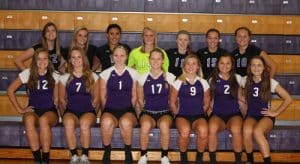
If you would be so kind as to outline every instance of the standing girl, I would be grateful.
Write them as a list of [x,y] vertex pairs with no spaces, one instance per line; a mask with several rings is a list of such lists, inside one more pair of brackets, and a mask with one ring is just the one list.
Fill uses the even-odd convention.
[[[142,45],[139,47],[135,48],[130,52],[128,62],[128,66],[134,68],[138,71],[139,74],[143,74],[144,73],[149,72],[150,68],[149,59],[150,53],[153,49],[157,47],[157,36],[156,32],[152,29],[148,27],[146,27],[143,29],[142,38]],[[168,71],[169,63],[169,61],[167,55],[165,51],[161,49],[164,54],[164,60],[163,67],[165,71]]]
[[60,42],[58,34],[58,30],[55,24],[51,22],[48,22],[48,23],[44,25],[42,32],[41,41],[41,43],[37,44],[32,47],[28,49],[21,55],[16,58],[14,62],[19,69],[24,70],[26,67],[24,63],[24,62],[32,57],[37,49],[42,48],[48,50],[49,58],[49,59],[54,66],[55,70],[59,70],[63,71],[65,70],[60,70],[64,67],[60,67],[65,63],[65,61],[62,56]]
[[103,45],[101,45],[98,49],[97,56],[98,57],[94,58],[94,68],[97,69],[104,70],[112,66],[113,66],[114,62],[113,63],[112,51],[115,47],[119,45],[123,45],[127,49],[129,53],[131,49],[130,48],[127,44],[120,43],[121,38],[122,34],[122,30],[120,26],[117,24],[109,24],[106,30],[107,43]]
[[239,28],[235,30],[235,34],[237,45],[238,43],[238,48],[237,48],[231,53],[235,60],[235,64],[236,64],[235,68],[237,73],[243,76],[247,75],[247,66],[249,62],[253,56],[260,56],[265,60],[266,64],[266,68],[268,68],[270,72],[270,76],[273,77],[275,74],[276,70],[276,66],[273,60],[268,55],[266,52],[255,46],[250,44],[251,31],[246,27],[239,27]]
[[206,32],[206,39],[207,47],[200,49],[197,51],[197,55],[199,56],[202,66],[202,68],[204,76],[205,79],[209,79],[211,75],[211,74],[216,66],[216,63],[219,56],[227,52],[228,51],[220,47],[220,41],[219,43],[220,38],[220,34],[219,30],[212,28]]
[[[270,152],[270,148],[267,140],[265,135],[271,131],[273,127],[275,122],[275,118],[286,109],[288,105],[292,102],[292,98],[285,89],[280,86],[278,82],[271,78],[270,77],[270,73],[268,69],[264,59],[260,56],[254,56],[251,60],[249,65],[247,69],[247,76],[245,79],[244,93],[246,97],[248,107],[247,114],[246,118],[243,125],[243,133],[244,145],[247,155],[247,162],[250,164],[254,163],[253,154],[253,136],[258,146],[260,151],[264,159],[265,164],[271,164]],[[277,93],[283,100],[280,106],[276,108],[270,106],[270,102],[272,97],[271,93]]]
[[[62,111],[63,115],[63,122],[65,130],[66,140],[70,151],[72,156],[70,163],[78,163],[79,161],[82,163],[89,163],[88,156],[90,143],[91,131],[91,127],[95,124],[96,120],[96,114],[98,109],[99,103],[99,87],[98,76],[90,70],[87,58],[85,52],[81,49],[75,48],[70,51],[70,56],[68,62],[68,73],[61,76],[59,86],[59,98]],[[82,148],[82,154],[79,158],[76,143],[76,127],[79,126],[80,130],[80,140]]]
[[162,151],[161,158],[161,164],[169,164],[168,153],[169,142],[170,136],[170,128],[173,121],[173,117],[171,112],[169,109],[169,94],[171,85],[175,79],[174,75],[168,72],[164,72],[162,66],[164,59],[164,54],[160,49],[156,48],[150,52],[150,57],[149,61],[151,66],[150,72],[144,74],[139,78],[137,88],[139,108],[140,107],[142,111],[140,115],[140,137],[141,157],[137,164],[147,164],[147,147],[149,139],[149,134],[150,130],[157,126],[160,130]]
[[176,44],[177,42],[177,48],[170,49],[165,52],[167,53],[169,60],[169,72],[174,74],[177,78],[178,77],[182,74],[182,67],[184,60],[187,55],[191,53],[190,44],[191,37],[188,31],[182,30],[177,33]]
[[89,44],[89,32],[87,28],[85,27],[78,27],[74,32],[72,40],[70,47],[65,49],[66,51],[66,53],[64,53],[64,59],[67,60],[68,60],[68,57],[69,51],[75,48],[79,48],[83,50],[87,56],[90,68],[90,69],[94,70],[93,67],[94,66],[93,63],[95,57],[96,59],[96,55],[97,47],[91,44]]
[[128,57],[127,49],[124,46],[120,45],[114,48],[113,53],[114,66],[111,67],[103,71],[100,75],[100,85],[101,93],[100,97],[103,111],[101,118],[100,127],[104,148],[103,163],[110,163],[111,141],[113,134],[114,129],[119,126],[125,147],[125,164],[131,164],[133,160],[132,158],[131,149],[133,128],[137,125],[137,119],[136,114],[134,109],[136,105],[136,84],[137,72],[133,69],[126,66],[126,61]]
[[[57,86],[59,75],[53,71],[54,69],[49,57],[48,50],[44,49],[37,49],[34,53],[31,65],[31,67],[22,71],[19,75],[16,80],[11,83],[7,90],[8,96],[13,105],[18,112],[23,115],[23,120],[25,127],[26,136],[27,138],[34,157],[35,163],[49,163],[49,155],[52,137],[51,128],[57,124],[58,118],[58,114],[56,109],[58,98],[58,90]],[[27,107],[21,107],[15,95],[15,91],[23,84],[26,84],[28,89],[29,102]],[[39,134],[36,129],[36,125],[39,125]],[[42,154],[41,156],[40,145],[42,146]]]
[[187,150],[190,139],[190,132],[193,130],[197,135],[197,149],[196,164],[202,164],[202,158],[207,144],[208,138],[208,124],[206,118],[206,112],[209,107],[210,95],[208,82],[202,78],[202,74],[201,65],[199,60],[197,56],[193,55],[188,55],[185,59],[183,66],[183,72],[181,76],[174,83],[170,99],[170,106],[172,111],[176,114],[176,118],[175,123],[179,133],[178,139],[181,161],[182,164],[188,163],[187,154]]
[[232,146],[235,153],[235,157],[236,159],[235,164],[241,164],[242,148],[242,124],[243,120],[239,105],[239,99],[243,100],[242,95],[242,91],[240,85],[241,80],[241,76],[234,73],[234,60],[229,53],[219,56],[216,65],[216,67],[211,76],[210,80],[210,84],[212,99],[212,113],[209,120],[209,146],[210,164],[216,164],[216,153],[218,140],[218,133],[226,128],[229,130],[232,136]]

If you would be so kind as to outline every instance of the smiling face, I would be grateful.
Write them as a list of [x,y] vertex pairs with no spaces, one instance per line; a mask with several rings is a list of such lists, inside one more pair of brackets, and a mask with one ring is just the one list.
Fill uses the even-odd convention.
[[155,35],[154,31],[153,31],[149,29],[145,29],[143,33],[143,40],[145,45],[154,45],[155,43]]
[[70,59],[71,63],[74,68],[83,67],[83,57],[79,50],[74,50],[71,52],[71,56]]
[[209,48],[213,49],[217,48],[219,44],[219,38],[220,40],[219,35],[217,32],[214,31],[212,31],[208,33],[207,36],[206,41]]
[[163,55],[162,53],[157,51],[153,51],[150,55],[149,61],[152,69],[162,69],[162,67],[164,60]]
[[43,51],[41,51],[38,55],[36,59],[37,63],[37,65],[38,69],[42,70],[46,70],[49,64],[49,56],[47,52]]
[[194,75],[198,74],[198,72],[200,68],[200,66],[198,62],[197,58],[191,57],[193,58],[186,58],[184,62],[184,67],[183,65],[184,72],[188,73],[186,74]]
[[45,29],[44,36],[46,40],[51,41],[55,41],[55,40],[57,37],[57,31],[55,27],[51,25],[49,26]]
[[118,47],[114,49],[113,54],[113,60],[115,64],[115,66],[122,66],[126,65],[127,55],[127,53],[125,49],[126,48],[122,48]]
[[231,58],[228,56],[223,56],[225,57],[220,57],[218,63],[218,70],[219,70],[221,74],[226,74],[230,73],[231,69],[232,71],[232,66],[233,64]]
[[249,45],[250,39],[250,35],[248,31],[244,29],[241,29],[237,31],[236,34],[236,41],[240,48],[241,47],[247,47]]
[[107,38],[110,45],[118,45],[120,41],[121,37],[121,31],[117,28],[112,28],[108,31],[107,36]]
[[88,31],[84,30],[80,30],[80,32],[79,30],[76,36],[76,46],[81,47],[79,48],[83,48],[85,47],[88,40]]
[[186,34],[179,34],[176,40],[177,45],[179,49],[185,49],[185,50],[187,49],[189,44],[190,44],[190,39],[188,35]]
[[250,66],[250,70],[253,75],[254,76],[258,77],[262,76],[263,72],[265,69],[265,67],[263,61],[257,58],[253,58],[251,61]]

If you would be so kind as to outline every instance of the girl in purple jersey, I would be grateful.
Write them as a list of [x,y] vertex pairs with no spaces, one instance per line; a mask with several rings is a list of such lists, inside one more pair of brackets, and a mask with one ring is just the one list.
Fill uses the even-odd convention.
[[242,124],[243,120],[239,105],[239,100],[245,100],[242,97],[242,90],[240,86],[241,76],[234,73],[234,60],[230,54],[222,54],[218,59],[216,63],[216,67],[211,76],[210,83],[211,92],[212,98],[212,113],[209,120],[209,148],[210,164],[216,164],[216,153],[218,140],[218,133],[226,128],[229,130],[232,136],[232,147],[235,153],[235,164],[241,164],[242,148]]
[[[278,82],[270,78],[270,73],[264,60],[262,56],[254,56],[251,60],[249,65],[247,69],[247,76],[244,81],[244,92],[247,102],[248,107],[247,111],[247,115],[243,125],[243,136],[244,144],[247,155],[247,164],[250,164],[254,163],[253,154],[253,136],[258,146],[264,159],[264,164],[271,164],[270,152],[270,148],[267,140],[265,135],[271,131],[273,127],[275,122],[275,118],[286,109],[288,105],[292,102],[292,98],[286,90],[280,86]],[[276,93],[284,100],[278,108],[271,107],[270,102],[272,97],[271,93]]]
[[138,101],[141,112],[140,117],[140,137],[141,157],[138,162],[138,164],[147,164],[147,147],[149,139],[149,134],[150,130],[157,126],[160,130],[162,151],[161,158],[161,164],[169,164],[168,153],[169,142],[170,136],[170,128],[173,121],[173,117],[171,112],[169,109],[169,93],[171,85],[175,79],[174,75],[168,72],[164,72],[162,66],[164,59],[164,54],[160,49],[156,48],[150,52],[149,60],[151,68],[150,67],[150,72],[144,74],[139,78],[137,87]]
[[137,119],[136,114],[134,109],[136,105],[136,82],[137,72],[133,69],[126,66],[126,61],[128,57],[127,49],[124,46],[120,45],[113,49],[113,54],[114,66],[111,67],[103,71],[100,75],[100,85],[101,93],[100,97],[103,111],[101,118],[100,127],[104,148],[103,163],[110,163],[111,142],[113,134],[114,129],[119,126],[125,147],[125,164],[131,164],[133,160],[132,158],[131,149],[133,128],[137,125]]
[[[56,108],[58,97],[58,90],[57,86],[59,75],[54,72],[54,68],[49,58],[48,50],[44,49],[38,49],[34,53],[31,66],[20,73],[16,80],[11,83],[7,90],[8,95],[9,99],[15,108],[19,113],[23,115],[23,121],[25,126],[26,136],[33,154],[35,163],[49,163],[49,155],[51,143],[52,135],[51,128],[57,124],[58,118],[58,114]],[[27,107],[21,107],[15,95],[15,91],[23,84],[26,84],[28,89],[29,103]],[[35,125],[39,125],[39,134],[36,129]],[[41,156],[40,144],[42,147],[42,154]]]
[[202,158],[207,144],[208,138],[208,124],[206,118],[206,112],[209,106],[210,96],[209,86],[206,80],[202,79],[202,73],[200,61],[196,55],[188,55],[185,59],[183,66],[183,72],[181,76],[174,82],[172,91],[170,97],[170,106],[172,111],[176,114],[176,118],[175,123],[179,133],[178,138],[179,149],[180,151],[181,163],[184,164],[188,163],[187,154],[188,145],[190,140],[190,134],[193,130],[197,135],[197,147],[196,164],[202,164]]
[[[68,62],[68,73],[61,76],[59,86],[59,96],[60,104],[63,115],[63,123],[64,125],[67,144],[72,156],[70,162],[71,163],[89,163],[88,157],[90,142],[91,131],[91,127],[95,124],[96,120],[96,115],[99,105],[99,87],[98,76],[89,69],[89,63],[84,51],[78,48],[75,48],[70,51],[70,56]],[[80,140],[82,148],[82,154],[79,158],[76,143],[76,129],[79,125],[80,131]]]

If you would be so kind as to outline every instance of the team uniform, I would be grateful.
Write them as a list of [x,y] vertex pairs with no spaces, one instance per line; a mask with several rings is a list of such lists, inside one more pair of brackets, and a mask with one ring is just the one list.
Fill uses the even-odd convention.
[[[67,100],[67,105],[65,113],[68,112],[72,113],[79,117],[85,113],[89,113],[87,112],[94,113],[96,116],[95,109],[92,104],[92,97],[91,93],[87,92],[86,89],[85,83],[83,77],[75,77],[68,73],[65,74],[60,77],[60,83],[67,87],[66,88],[68,101]],[[93,78],[95,82],[98,80],[98,76],[94,73],[92,73]],[[67,82],[71,77],[71,81]]]
[[176,117],[182,117],[188,120],[192,123],[196,120],[200,118],[206,118],[206,115],[203,108],[204,103],[203,105],[204,92],[206,92],[209,88],[208,82],[204,79],[202,79],[199,77],[197,77],[194,84],[192,84],[187,80],[184,82],[180,80],[176,80],[173,85],[173,86],[178,92],[178,103],[179,111]]
[[[57,53],[56,55],[56,47],[53,48],[55,49],[49,50],[48,51],[49,55],[51,63],[52,63],[56,71],[57,69],[58,71],[61,62],[59,57]],[[43,48],[42,44],[40,43],[38,44],[37,44],[32,47],[34,50],[35,51],[40,48]],[[62,52],[61,50],[61,54],[64,54],[63,50]],[[62,51],[62,48],[61,49]]]
[[217,59],[218,59],[220,55],[227,53],[228,53],[227,50],[224,49],[219,47],[218,48],[216,52],[212,53],[209,50],[207,46],[206,48],[200,49],[197,52],[197,54],[201,62],[201,65],[203,73],[205,79],[209,79],[212,72],[216,66]]
[[174,74],[177,78],[178,77],[182,74],[182,69],[185,57],[188,55],[188,52],[184,53],[186,54],[180,54],[178,50],[178,48],[173,48],[175,49],[170,49],[166,51],[166,52],[168,56],[170,66],[169,64],[169,70],[168,70],[169,72]]
[[[93,65],[93,59],[96,54],[97,50],[97,47],[93,45],[89,44],[88,43],[88,48],[86,54],[89,62],[90,68],[91,69]],[[63,58],[67,61],[69,57],[69,53],[70,49],[68,48],[66,48],[64,49]]]
[[144,74],[138,79],[138,83],[142,86],[143,86],[144,96],[144,109],[141,114],[140,117],[145,114],[151,116],[154,120],[158,121],[161,116],[168,115],[172,116],[171,112],[169,109],[169,100],[170,84],[174,83],[175,78],[176,77],[172,74],[168,72],[164,74],[163,72],[157,79],[154,79],[151,73],[150,72],[145,74]]
[[[251,87],[251,96],[249,100],[248,99],[248,104],[247,117],[251,117],[257,120],[258,122],[261,118],[265,117],[261,112],[264,108],[266,109],[270,109],[271,107],[271,102],[266,102],[259,98],[261,86],[261,82],[258,83],[253,83],[253,85]],[[279,84],[276,80],[272,79],[270,80],[271,86],[271,93],[275,93],[275,89]],[[274,122],[275,122],[275,117],[268,117]],[[245,83],[247,77],[245,77],[243,83]]]
[[[29,101],[28,106],[32,106],[34,110],[34,111],[39,117],[43,115],[46,112],[51,111],[57,114],[57,110],[54,104],[53,97],[54,88],[49,88],[47,84],[48,84],[48,82],[46,78],[46,75],[41,75],[43,76],[39,76],[38,84],[37,88],[33,90],[29,90]],[[21,79],[22,84],[27,84],[29,79],[30,73],[30,69],[26,69],[20,73],[19,75],[20,81]],[[55,84],[57,84],[59,79],[59,74],[54,72],[52,75],[55,81]]]
[[100,77],[106,82],[107,93],[107,97],[105,106],[103,112],[108,112],[112,114],[117,118],[119,119],[122,115],[128,112],[132,112],[135,116],[135,111],[131,100],[132,96],[132,89],[134,84],[135,86],[135,82],[137,78],[137,74],[136,70],[133,69],[128,67],[125,67],[124,71],[121,76],[117,74],[114,66],[113,66],[109,68],[100,73]]
[[[238,102],[238,98],[231,95],[230,90],[230,81],[228,80],[224,80],[218,75],[216,82],[216,89],[215,87],[213,102],[212,115],[215,115],[222,119],[226,124],[231,117],[236,116],[241,116],[242,118],[242,115],[240,111]],[[240,75],[236,74],[235,76],[237,81],[241,87],[241,79],[242,79]]]
[[[150,54],[148,53],[144,53],[141,51],[142,47],[143,46],[139,46],[141,47],[135,48],[130,52],[128,61],[128,65],[129,67],[133,67],[137,70],[139,74],[142,74],[150,71],[150,67],[149,58]],[[164,60],[163,67],[164,71],[168,71],[169,64],[169,60],[167,55],[165,51],[161,49],[163,52],[164,56]]]
[[[112,51],[111,51],[109,46],[110,45],[106,44],[98,48],[96,55],[100,61],[102,68],[102,70],[104,70],[114,65],[114,62],[112,56]],[[131,49],[130,48],[127,44],[123,44],[121,43],[119,44],[123,46],[128,50],[126,51],[130,52]]]
[[236,49],[231,53],[235,61],[235,72],[243,76],[247,75],[247,66],[253,56],[261,55],[259,54],[263,51],[261,49],[253,45],[248,45],[244,54],[240,54],[238,47],[237,49]]

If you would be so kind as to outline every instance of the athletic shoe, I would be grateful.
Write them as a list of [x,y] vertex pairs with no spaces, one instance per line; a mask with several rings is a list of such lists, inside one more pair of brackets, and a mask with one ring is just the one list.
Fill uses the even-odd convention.
[[170,164],[169,158],[167,156],[163,156],[161,159],[161,164]]
[[70,164],[79,164],[79,159],[78,155],[75,154],[75,156],[74,154],[70,160]]
[[141,156],[138,162],[138,164],[147,164],[147,158],[146,154],[142,156]]
[[83,154],[80,158],[80,162],[78,163],[83,164],[90,164],[90,162],[87,155]]

